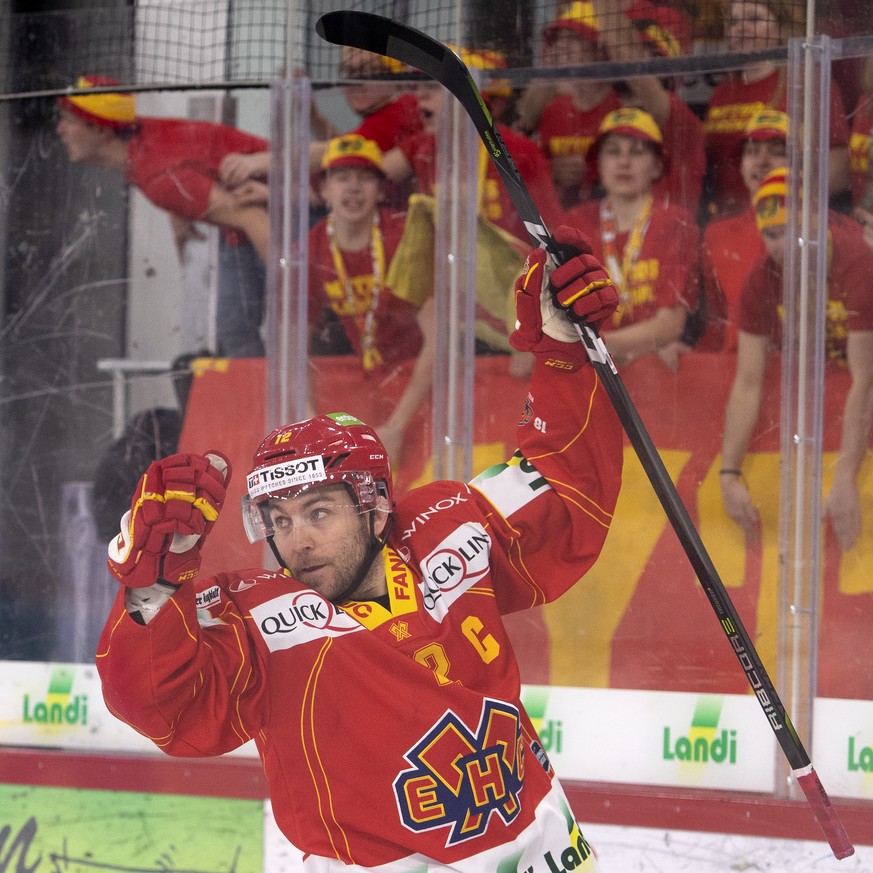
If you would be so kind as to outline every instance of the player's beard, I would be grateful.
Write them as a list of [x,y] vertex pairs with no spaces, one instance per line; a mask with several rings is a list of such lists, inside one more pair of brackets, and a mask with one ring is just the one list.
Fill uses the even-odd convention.
[[356,593],[363,588],[372,566],[372,562],[365,570],[364,579],[361,575],[364,561],[371,556],[370,547],[372,540],[369,524],[370,513],[362,513],[359,517],[359,526],[355,533],[342,541],[330,556],[308,556],[303,560],[289,566],[291,575],[332,603],[338,604],[355,597]]

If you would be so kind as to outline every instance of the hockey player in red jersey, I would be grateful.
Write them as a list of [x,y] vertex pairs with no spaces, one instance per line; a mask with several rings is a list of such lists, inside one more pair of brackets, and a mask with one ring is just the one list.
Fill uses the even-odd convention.
[[100,640],[97,661],[108,708],[172,756],[218,756],[254,739],[267,775],[275,818],[286,837],[304,853],[306,871],[374,870],[383,873],[554,873],[561,870],[594,871],[598,867],[520,699],[519,671],[501,616],[554,599],[580,579],[597,559],[608,531],[620,484],[622,439],[616,416],[571,322],[599,323],[616,309],[614,288],[578,231],[560,227],[555,238],[578,253],[552,272],[541,249],[532,253],[516,288],[517,325],[511,341],[537,358],[513,457],[467,483],[434,481],[394,501],[389,461],[373,429],[341,412],[281,427],[266,436],[255,455],[242,508],[249,538],[268,540],[281,570],[249,569],[196,580],[201,546],[221,508],[230,467],[220,453],[177,455],[155,462],[144,475],[110,551],[109,567],[123,585]]

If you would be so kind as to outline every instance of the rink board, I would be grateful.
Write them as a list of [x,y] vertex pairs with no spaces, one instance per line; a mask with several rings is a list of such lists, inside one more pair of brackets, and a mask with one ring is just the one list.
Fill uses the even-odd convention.
[[[538,686],[524,686],[523,701],[562,780],[774,793],[779,751],[768,722],[753,695],[705,695],[692,693]],[[0,662],[0,747],[64,749],[84,753],[140,753],[168,762],[151,743],[110,714],[103,703],[96,668],[86,665],[34,662]],[[811,756],[831,796],[873,800],[873,702],[820,699],[814,705],[815,736]],[[228,757],[258,759],[252,743]]]

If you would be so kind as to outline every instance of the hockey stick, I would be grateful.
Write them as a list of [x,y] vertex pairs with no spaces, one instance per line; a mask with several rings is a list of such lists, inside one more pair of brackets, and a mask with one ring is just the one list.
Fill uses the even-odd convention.
[[[654,445],[597,331],[589,325],[576,325],[579,335],[623,426],[699,580],[802,790],[816,817],[836,858],[841,859],[854,854],[854,849],[842,823],[827,794],[759,656]],[[316,23],[317,34],[330,43],[358,48],[395,59],[417,68],[448,89],[467,111],[498,170],[534,245],[545,248],[558,263],[564,253],[546,228],[533,199],[501,137],[480,92],[463,61],[446,46],[418,30],[379,15],[355,11],[341,11],[324,14]]]

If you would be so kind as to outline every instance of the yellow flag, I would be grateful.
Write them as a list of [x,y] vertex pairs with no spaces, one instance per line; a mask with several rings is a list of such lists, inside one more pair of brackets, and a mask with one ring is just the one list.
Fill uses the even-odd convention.
[[[521,271],[529,246],[488,220],[479,217],[477,225],[476,298],[476,337],[498,351],[510,351],[508,336],[514,325],[514,284]],[[419,307],[434,294],[434,248],[436,203],[433,197],[415,193],[410,197],[404,231],[387,273],[386,282],[394,295]]]

